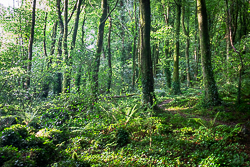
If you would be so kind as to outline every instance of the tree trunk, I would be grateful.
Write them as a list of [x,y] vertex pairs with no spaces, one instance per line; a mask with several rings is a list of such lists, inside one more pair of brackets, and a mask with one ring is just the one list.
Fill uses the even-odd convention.
[[170,66],[170,62],[169,58],[171,57],[170,54],[169,47],[169,43],[166,39],[165,44],[165,56],[166,60],[165,65],[165,70],[166,82],[167,88],[169,88],[170,90],[171,86],[171,75]]
[[[165,40],[165,44],[164,48],[165,48],[164,52],[166,61],[165,64],[164,70],[165,72],[166,82],[167,88],[171,89],[171,75],[170,66],[170,62],[169,58],[171,57],[170,53],[169,42],[168,40]],[[165,4],[162,4],[162,5],[164,9],[164,17],[166,26],[168,27],[169,17],[169,2],[168,0],[167,9],[165,12]]]
[[154,101],[154,82],[152,64],[151,56],[150,43],[150,33],[151,19],[150,17],[151,13],[150,4],[150,0],[139,0],[140,6],[140,48],[141,48],[140,52],[140,56],[141,66],[140,65],[141,70],[141,74],[142,96],[143,103],[153,105]]
[[63,93],[69,93],[70,91],[70,61],[68,53],[67,37],[68,35],[68,0],[65,0],[64,5],[64,28],[63,43],[64,55],[64,59],[66,66],[66,67],[63,78]]
[[[184,5],[185,1],[184,1],[182,8],[182,27],[184,34],[186,37],[186,46],[185,51],[186,63],[186,67],[187,83],[187,87],[190,87],[191,85],[190,71],[189,56],[189,48],[190,44],[189,33],[189,6],[185,4]],[[187,22],[187,28],[185,28],[185,19],[184,21],[185,15],[185,6],[187,6],[187,14],[186,18]]]
[[[82,71],[82,64],[81,66],[82,59],[80,59],[80,62],[78,70],[76,76],[75,82],[76,88],[78,93],[80,93],[80,87]],[[81,44],[84,51],[85,51],[84,38],[85,30],[84,32],[84,27],[86,19],[85,17],[82,24],[82,31],[81,40],[82,44]]]
[[27,81],[27,88],[31,87],[30,86],[30,77],[31,73],[32,61],[32,53],[33,45],[34,37],[35,21],[35,16],[36,4],[36,0],[33,0],[33,5],[32,16],[32,20],[31,33],[29,42],[28,53],[28,65],[27,70],[28,74]]
[[206,8],[205,0],[197,0],[197,6],[198,20],[199,26],[200,40],[201,54],[201,58],[203,74],[203,81],[205,92],[205,96],[204,98],[208,105],[217,105],[221,103],[220,99],[219,99],[217,87],[214,78],[213,70],[211,62],[211,56],[210,43],[208,25],[207,15]]
[[238,84],[237,102],[238,105],[241,104],[241,86],[242,80],[243,64],[243,60],[240,52],[236,50],[236,49],[233,42],[232,27],[231,22],[232,20],[229,8],[228,7],[228,0],[226,0],[227,14],[227,20],[229,28],[229,32],[230,42],[232,47],[235,53],[236,52],[238,54],[240,61],[239,77]]
[[195,30],[195,43],[194,58],[195,62],[194,71],[194,80],[196,81],[198,80],[197,76],[198,78],[199,66],[199,47],[200,49],[199,39],[197,33],[198,29],[197,12],[197,2],[196,0],[196,4],[195,17],[195,28],[194,26]]
[[[70,68],[72,65],[72,58],[74,51],[75,45],[77,34],[79,23],[79,18],[81,10],[80,11],[83,0],[78,0],[76,6],[77,4],[77,12],[76,14],[74,28],[72,38],[70,53],[69,62]],[[81,63],[78,71],[76,75],[76,81],[75,83],[77,92],[79,93],[80,91],[81,72]],[[71,75],[71,68],[69,72],[69,78]],[[83,44],[83,35],[82,37],[82,46]],[[84,28],[85,18],[84,20],[83,26]],[[68,77],[69,81],[66,81],[70,83],[70,77],[69,79]]]
[[[62,42],[64,31],[64,26],[63,21],[61,15],[60,6],[61,0],[57,0],[57,11],[59,23],[60,29],[60,34],[58,42],[58,49],[57,62],[55,62],[59,65],[60,65],[62,56]],[[62,91],[62,74],[59,72],[57,72],[56,76],[56,80],[54,84],[54,93],[57,94],[61,93]]]
[[173,93],[174,94],[176,95],[181,93],[180,88],[179,70],[179,59],[180,55],[179,52],[179,42],[180,28],[180,24],[181,8],[180,1],[178,0],[176,6],[176,11],[175,28],[175,37],[176,43],[175,41],[174,56],[174,61],[173,78],[173,83],[172,87]]
[[[107,88],[107,92],[110,93],[111,84],[112,78],[112,70],[111,57],[112,59],[111,55],[112,57],[111,53],[111,49],[110,44],[111,40],[111,36],[112,20],[110,15],[109,17],[109,26],[108,41],[108,69],[109,67],[108,73],[108,77]],[[109,12],[109,8],[108,6],[108,10]]]
[[126,57],[125,44],[124,46],[125,40],[125,32],[123,26],[125,22],[125,18],[124,5],[124,0],[120,0],[120,4],[121,10],[120,12],[121,16],[120,15],[121,19],[121,31],[120,29],[121,33],[122,41],[121,58],[121,66],[122,70],[121,73],[122,79],[122,83],[124,80],[124,70],[126,62]]
[[137,54],[136,49],[137,49],[136,47],[137,43],[136,45],[137,35],[137,15],[136,10],[137,6],[136,5],[136,0],[134,3],[134,18],[135,24],[132,28],[132,33],[134,37],[133,42],[133,50],[132,52],[133,56],[132,60],[133,58],[132,62],[133,60],[133,70],[132,83],[132,87],[133,91],[135,89],[135,85],[136,71],[136,52]]
[[44,30],[44,34],[43,34],[44,36],[43,45],[45,58],[46,70],[45,72],[47,73],[45,76],[45,80],[43,81],[42,90],[42,97],[46,98],[48,97],[49,89],[49,83],[50,83],[48,74],[49,66],[49,62],[47,54],[46,43],[46,35],[47,19],[47,14],[48,14],[46,11],[45,16]]
[[102,0],[102,15],[100,19],[100,22],[98,30],[97,43],[97,47],[95,56],[94,67],[93,71],[92,92],[94,97],[94,101],[96,102],[98,98],[97,99],[98,93],[98,77],[100,62],[100,58],[103,45],[103,38],[105,22],[106,21],[105,19],[107,15],[107,0]]

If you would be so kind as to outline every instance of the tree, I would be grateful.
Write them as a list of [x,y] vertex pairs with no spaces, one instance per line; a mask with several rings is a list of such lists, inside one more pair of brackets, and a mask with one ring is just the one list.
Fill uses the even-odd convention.
[[176,11],[175,28],[175,40],[174,57],[173,81],[173,85],[172,90],[173,90],[173,94],[179,94],[181,93],[180,88],[179,70],[179,56],[180,58],[179,49],[179,43],[180,27],[180,21],[181,11],[181,7],[180,0],[177,0],[176,3]]
[[[167,88],[171,89],[171,78],[170,63],[169,58],[171,57],[170,55],[170,51],[169,40],[167,39],[165,39],[164,50],[165,58],[166,60],[164,69],[165,73],[166,81]],[[170,25],[168,25],[169,23],[169,0],[167,6],[165,6],[165,4],[162,4],[164,11],[164,20],[167,27]],[[163,1],[161,2],[163,3]]]
[[[36,0],[34,0],[33,3],[32,17],[32,21],[31,32],[29,43],[28,54],[28,66],[27,70],[29,75],[31,74],[32,60],[32,53],[33,45],[34,37],[35,21],[35,16],[36,4]],[[30,76],[28,76],[27,81],[27,88],[31,87],[30,86]]]
[[[63,21],[61,15],[61,10],[60,6],[61,0],[57,0],[57,12],[59,23],[60,30],[60,34],[58,42],[58,50],[57,63],[59,66],[61,61],[62,55],[62,42],[64,31],[64,26]],[[61,93],[62,91],[62,74],[59,72],[57,72],[56,76],[56,80],[54,86],[54,93],[57,94]]]
[[143,102],[144,104],[148,104],[153,105],[154,99],[154,84],[153,73],[151,56],[150,41],[150,32],[151,20],[150,16],[151,12],[150,5],[150,0],[139,0],[140,6],[140,56],[140,61],[141,61],[140,65],[141,79]]
[[[189,54],[190,39],[189,34],[189,5],[187,5],[185,4],[185,0],[183,1],[182,10],[182,27],[184,34],[186,37],[186,46],[185,51],[186,63],[186,67],[187,83],[187,87],[190,87],[191,85],[190,71]],[[187,26],[185,29],[185,14],[187,15],[186,18]],[[187,9],[187,13],[185,13],[185,6]]]
[[95,55],[93,71],[92,78],[92,92],[94,97],[94,101],[97,101],[98,91],[98,77],[100,62],[100,56],[102,51],[103,43],[103,39],[104,29],[107,13],[107,0],[102,0],[102,6],[101,4],[102,10],[102,14],[100,20],[98,31],[97,40],[97,46]]
[[68,43],[67,45],[68,39],[67,41],[68,33],[68,0],[65,0],[64,5],[64,27],[63,42],[64,58],[64,62],[65,60],[66,67],[63,78],[63,93],[70,92],[70,74],[69,70],[70,71],[69,67],[70,67],[68,51]]
[[[107,92],[110,93],[111,86],[112,76],[112,66],[111,61],[112,57],[111,52],[111,43],[110,45],[111,41],[111,36],[112,22],[110,14],[109,16],[109,26],[108,41],[108,69],[109,67],[108,74],[109,72],[108,76],[108,80],[107,85],[108,83],[107,88]],[[108,13],[109,11],[109,5],[108,7]]]
[[197,0],[197,11],[199,27],[200,41],[201,57],[203,76],[203,81],[205,92],[205,101],[210,105],[217,105],[221,103],[219,97],[217,88],[216,83],[214,79],[213,68],[211,63],[211,59],[210,40],[209,35],[208,24],[205,0]]

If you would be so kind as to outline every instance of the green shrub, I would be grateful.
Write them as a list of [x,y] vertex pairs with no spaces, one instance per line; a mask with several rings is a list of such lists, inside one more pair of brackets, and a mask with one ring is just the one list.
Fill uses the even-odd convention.
[[72,159],[68,159],[70,160],[61,161],[57,163],[54,163],[50,166],[53,167],[66,167],[64,166],[73,167],[91,167],[89,166],[91,165],[86,162],[78,160],[77,161]]
[[124,129],[123,128],[119,128],[116,134],[117,146],[122,147],[128,144],[130,139],[129,137],[129,133]]
[[24,146],[24,139],[28,137],[29,134],[28,129],[25,125],[16,124],[4,129],[0,135],[0,142],[3,147],[8,145],[12,145],[12,146],[20,148]]
[[[33,167],[37,166],[35,162],[30,157],[28,152],[24,152],[18,151],[18,148],[11,146],[6,146],[1,148],[0,149],[0,166],[3,167],[16,167],[20,166]],[[27,156],[22,156],[25,155]]]

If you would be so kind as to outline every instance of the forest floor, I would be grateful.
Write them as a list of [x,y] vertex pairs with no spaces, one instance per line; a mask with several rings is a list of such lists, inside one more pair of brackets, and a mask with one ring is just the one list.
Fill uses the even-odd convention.
[[[249,123],[250,117],[246,117],[245,119],[241,120],[236,119],[223,121],[222,120],[218,120],[215,118],[210,117],[212,116],[201,114],[197,114],[193,113],[191,114],[187,112],[185,112],[185,108],[177,109],[168,108],[165,106],[169,104],[174,100],[172,99],[165,99],[167,100],[163,100],[160,104],[159,102],[158,107],[162,110],[166,112],[168,112],[174,115],[178,113],[179,114],[184,118],[198,118],[207,122],[214,122],[215,126],[221,125],[234,126],[238,124],[239,124],[243,125],[244,133],[245,133],[243,138],[240,141],[241,144],[245,146],[244,151],[246,153],[247,153],[249,158],[248,158],[250,161],[250,126],[245,126],[245,124]],[[243,113],[235,112],[232,108],[228,107],[225,107],[225,112],[230,113],[233,115],[238,115]],[[194,108],[189,105],[188,107],[189,109]],[[245,103],[250,106],[250,102]],[[210,111],[213,109],[209,109]]]
[[223,99],[223,104],[220,106],[209,107],[201,105],[201,89],[188,88],[182,90],[183,94],[179,95],[172,95],[164,90],[156,91],[157,102],[158,107],[154,108],[148,107],[145,111],[145,106],[141,106],[141,97],[137,94],[126,94],[117,96],[108,94],[100,97],[98,103],[94,104],[85,95],[63,94],[59,97],[52,97],[45,100],[34,103],[33,112],[21,111],[20,105],[5,106],[2,108],[0,124],[0,166],[11,166],[18,162],[17,166],[32,166],[36,167],[79,166],[113,166],[118,167],[127,166],[146,167],[150,166],[165,167],[199,166],[203,167],[210,166],[250,166],[250,112],[250,108],[249,101],[244,102],[241,106],[237,106],[231,102],[236,99]]

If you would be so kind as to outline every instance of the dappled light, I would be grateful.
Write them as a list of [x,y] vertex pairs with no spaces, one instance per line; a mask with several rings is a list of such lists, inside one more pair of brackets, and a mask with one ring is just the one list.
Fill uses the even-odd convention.
[[123,167],[187,167],[250,166],[250,25],[250,4],[248,0],[235,1],[231,0],[120,0],[19,0],[7,1],[0,0],[0,166],[7,167]]

